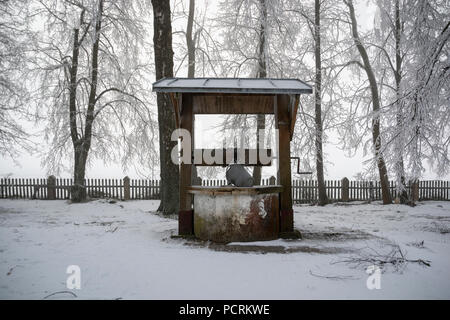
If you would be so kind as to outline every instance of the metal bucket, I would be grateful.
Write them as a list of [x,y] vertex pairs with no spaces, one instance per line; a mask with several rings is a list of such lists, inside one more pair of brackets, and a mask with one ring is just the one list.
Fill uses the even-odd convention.
[[227,182],[228,184],[232,184],[237,187],[251,187],[255,184],[252,177],[249,173],[244,167],[243,165],[239,164],[232,164],[230,165],[229,165],[226,171],[226,176]]

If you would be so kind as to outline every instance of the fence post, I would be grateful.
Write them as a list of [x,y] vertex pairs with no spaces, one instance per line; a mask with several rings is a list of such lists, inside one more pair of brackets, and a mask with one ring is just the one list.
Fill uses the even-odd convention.
[[413,203],[419,201],[419,180],[417,179],[415,180],[410,182],[411,186],[411,199]]
[[373,200],[374,202],[374,196],[373,181],[370,181],[369,186],[370,190],[369,188],[369,202],[370,204]]
[[56,198],[56,180],[55,176],[51,175],[50,175],[47,180],[47,199],[50,200],[55,200]]
[[275,185],[276,181],[276,178],[273,176],[272,175],[269,179],[269,185]]
[[341,192],[342,198],[341,200],[344,202],[348,202],[349,200],[349,182],[348,178],[344,177],[342,180]]
[[130,178],[127,176],[123,178],[124,196],[124,200],[130,200]]

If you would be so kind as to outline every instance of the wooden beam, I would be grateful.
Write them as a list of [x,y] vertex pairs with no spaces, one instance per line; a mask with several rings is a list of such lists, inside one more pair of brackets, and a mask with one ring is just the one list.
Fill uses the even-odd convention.
[[180,115],[178,103],[178,101],[176,95],[175,97],[176,93],[169,93],[170,98],[174,109],[175,119],[175,123],[177,128],[180,128]]
[[300,95],[295,95],[295,99],[293,107],[293,110],[291,118],[290,137],[291,142],[293,137],[296,121],[296,117],[298,112],[299,104],[299,99]]
[[274,102],[273,95],[234,95],[218,94],[214,95],[202,94],[203,95],[195,94],[193,100],[193,110],[194,114],[273,114],[274,106]]
[[278,157],[278,166],[279,184],[283,186],[283,190],[280,194],[280,232],[293,232],[293,210],[292,205],[291,182],[290,150],[290,125],[289,102],[289,95],[276,95],[275,112],[275,121],[276,125],[279,130]]
[[[227,148],[228,149],[222,148],[224,149],[195,149],[193,154],[196,155],[204,155],[205,153],[210,154],[214,157],[218,151],[222,150],[222,155],[219,160],[214,161],[220,163],[206,163],[204,157],[202,156],[201,159],[193,159],[193,163],[197,166],[226,166],[232,163],[239,163],[248,166],[271,166],[272,162],[272,149],[262,149],[263,154],[270,158],[270,160],[266,159],[261,159],[259,154],[258,149],[249,149]],[[239,159],[239,152],[243,152],[243,159]],[[230,159],[227,159],[227,153],[231,154]],[[250,155],[254,156],[251,159]]]
[[277,186],[267,186],[245,187],[241,187],[227,186],[219,187],[215,186],[211,187],[203,186],[193,186],[188,188],[188,192],[192,194],[200,194],[219,195],[227,194],[231,195],[242,194],[253,195],[278,193],[282,192],[283,188],[282,186]]
[[[193,218],[192,199],[192,195],[187,192],[187,190],[191,185],[191,176],[192,164],[188,164],[182,163],[180,166],[179,189],[180,208],[179,215],[179,235],[189,235],[193,234]],[[193,137],[193,112],[192,95],[188,93],[183,93],[181,97],[181,107],[180,128],[186,129]],[[191,150],[182,150],[185,152],[190,152],[192,155],[192,143],[191,146]]]

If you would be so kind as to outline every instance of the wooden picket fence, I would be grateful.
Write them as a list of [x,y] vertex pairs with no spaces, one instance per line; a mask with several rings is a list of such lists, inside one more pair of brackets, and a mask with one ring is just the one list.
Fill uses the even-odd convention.
[[[159,199],[159,195],[160,181],[148,179],[133,179],[126,178],[122,179],[85,179],[86,194],[90,198],[104,198],[124,200],[153,199]],[[0,198],[37,199],[70,199],[70,194],[73,183],[73,179],[57,178],[50,177],[47,179],[23,179],[17,178],[7,179],[0,179]]]
[[[123,179],[85,179],[86,194],[90,198],[103,198],[125,200],[150,199],[156,200],[160,198],[160,181],[148,179],[131,179],[127,177]],[[0,198],[31,199],[70,199],[71,187],[73,183],[72,179],[50,177],[46,179],[0,178]],[[325,180],[327,196],[332,201],[370,201],[381,200],[381,187],[379,181],[350,181],[345,178],[341,180]],[[415,197],[419,200],[450,200],[450,181],[430,180],[426,181],[418,181],[416,185],[407,185],[407,191],[410,196],[414,194],[414,187],[416,191]],[[316,203],[318,199],[318,185],[316,180],[292,180],[292,196],[294,203]],[[226,180],[202,180],[202,186],[218,186],[227,185]],[[395,183],[390,181],[390,189],[393,199],[397,196]],[[262,179],[262,185],[276,184],[274,177],[270,179]]]
[[[343,180],[326,180],[325,183],[328,199],[333,202],[340,201],[373,201],[382,200],[382,195],[381,186],[379,181],[349,181],[347,186],[343,186]],[[419,193],[414,197],[420,201],[431,200],[450,200],[450,181],[431,180],[433,181],[417,181],[417,193]],[[296,203],[316,203],[318,200],[318,184],[317,180],[293,180],[292,185],[293,201]],[[396,184],[390,180],[389,190],[393,199],[397,198],[397,193]],[[406,190],[410,199],[413,194],[413,184],[408,184]],[[347,197],[343,196],[347,188]]]

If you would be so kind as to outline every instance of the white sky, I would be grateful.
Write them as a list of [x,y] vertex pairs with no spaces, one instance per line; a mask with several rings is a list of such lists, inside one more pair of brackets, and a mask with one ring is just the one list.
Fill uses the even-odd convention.
[[[326,179],[340,179],[344,177],[352,178],[358,173],[363,171],[363,161],[368,159],[368,157],[364,158],[361,150],[350,158],[346,156],[346,152],[341,150],[331,142],[324,145]],[[14,161],[9,158],[0,157],[0,178],[9,175],[13,177],[40,178],[48,175],[42,167],[40,158],[35,155],[30,155],[25,152]],[[119,164],[113,164],[105,165],[102,161],[94,160],[92,166],[87,168],[87,178],[120,178],[127,175],[133,178],[141,177],[130,165],[130,169],[124,171]],[[374,7],[368,5],[369,1],[357,1],[356,6],[359,22],[363,28],[370,27],[373,21]],[[204,137],[214,137],[214,128],[220,120],[218,116],[202,116],[202,119],[196,120],[196,126],[202,128],[203,134],[199,133]],[[443,177],[437,175],[430,170],[424,173],[424,179],[450,179],[450,176]],[[274,169],[264,168],[262,173],[265,175],[274,173]],[[72,172],[64,172],[60,177],[71,177]],[[30,124],[26,124],[26,128],[30,127],[31,132],[36,132],[38,128],[32,128]],[[42,142],[43,139],[36,138],[35,142]],[[225,173],[223,170],[223,177],[219,176],[218,178],[224,178]],[[184,73],[179,76],[185,76]],[[292,156],[298,156],[293,153]],[[209,147],[205,145],[203,147]]]

